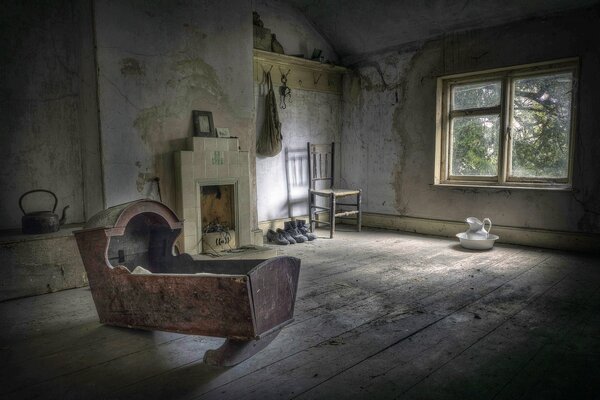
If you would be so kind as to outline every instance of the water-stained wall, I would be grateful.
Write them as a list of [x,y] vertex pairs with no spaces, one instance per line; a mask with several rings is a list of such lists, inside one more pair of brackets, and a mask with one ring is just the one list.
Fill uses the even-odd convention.
[[[273,69],[272,76],[283,136],[282,153],[273,157],[263,157],[259,155],[256,160],[257,186],[257,206],[258,220],[263,221],[301,216],[308,213],[307,207],[308,173],[307,142],[320,143],[329,143],[336,141],[339,145],[341,129],[341,96],[330,93],[292,89],[291,98],[286,101],[286,108],[282,110],[279,89],[282,71]],[[332,61],[337,60],[337,56],[329,44],[308,22],[299,12],[279,1],[262,1],[256,3],[256,9],[267,28],[271,29],[284,48],[286,54],[301,54],[310,59],[314,48],[321,49],[323,57]],[[255,84],[256,120],[256,131],[259,136],[264,124],[266,84]]]
[[[20,194],[33,189],[48,189],[57,194],[59,209],[69,204],[67,223],[83,222],[86,216],[98,211],[103,207],[100,174],[95,95],[96,86],[94,68],[91,2],[67,0],[49,2],[31,2],[15,1],[3,2],[0,20],[0,101],[2,105],[0,115],[0,229],[20,228],[21,212],[18,206]],[[27,212],[52,209],[54,199],[45,194],[31,195],[23,202]]]
[[[159,199],[157,178],[159,178],[161,199],[168,205],[175,206],[173,152],[185,148],[185,138],[193,135],[192,110],[212,111],[215,127],[228,127],[232,136],[239,137],[242,150],[254,151],[255,144],[252,69],[252,13],[250,2],[239,0],[182,1],[175,3],[159,1],[120,1],[98,0],[95,4],[97,45],[99,98],[105,187],[107,206],[145,197]],[[255,173],[253,169],[250,173],[253,188]]]
[[[496,28],[452,34],[424,43],[414,43],[401,49],[364,58],[354,66],[356,72],[344,81],[342,154],[343,178],[348,184],[363,188],[363,209],[368,212],[457,221],[463,220],[466,216],[489,217],[498,225],[579,232],[600,232],[600,137],[597,133],[600,125],[600,78],[600,28],[597,8],[550,18],[528,20]],[[576,135],[573,191],[475,188],[463,189],[433,186],[435,144],[436,78],[443,75],[558,59],[575,56],[581,59],[579,94],[578,126]]]

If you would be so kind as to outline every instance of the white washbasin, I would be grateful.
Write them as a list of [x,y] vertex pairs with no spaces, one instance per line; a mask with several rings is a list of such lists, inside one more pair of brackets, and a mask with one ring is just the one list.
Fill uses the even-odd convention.
[[463,232],[456,234],[460,241],[461,246],[468,249],[479,250],[485,250],[493,248],[494,242],[500,237],[493,234],[489,234],[486,238],[480,237],[482,238],[471,239],[467,237],[467,232]]

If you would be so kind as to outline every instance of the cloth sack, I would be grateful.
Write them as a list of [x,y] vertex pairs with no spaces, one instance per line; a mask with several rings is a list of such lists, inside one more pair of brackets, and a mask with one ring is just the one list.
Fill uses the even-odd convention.
[[273,88],[270,72],[264,74],[266,82],[268,86],[268,91],[266,96],[265,111],[265,121],[260,135],[257,142],[257,153],[260,155],[270,157],[274,156],[280,153],[282,149],[282,143],[281,124],[279,118],[275,95]]

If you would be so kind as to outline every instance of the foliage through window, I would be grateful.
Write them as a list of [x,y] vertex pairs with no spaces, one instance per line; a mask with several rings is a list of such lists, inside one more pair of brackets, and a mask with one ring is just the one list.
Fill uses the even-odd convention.
[[570,185],[574,123],[575,91],[577,79],[577,60],[568,60],[466,75],[439,78],[438,99],[438,135],[436,183],[511,186],[551,186],[566,187]]

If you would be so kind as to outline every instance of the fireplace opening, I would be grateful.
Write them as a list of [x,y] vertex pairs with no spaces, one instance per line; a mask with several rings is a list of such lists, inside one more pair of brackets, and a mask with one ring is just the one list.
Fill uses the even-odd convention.
[[236,237],[235,239],[236,224],[235,185],[231,184],[223,185],[205,185],[200,187],[200,210],[201,220],[202,248],[204,253],[211,253],[229,250],[236,248]]

